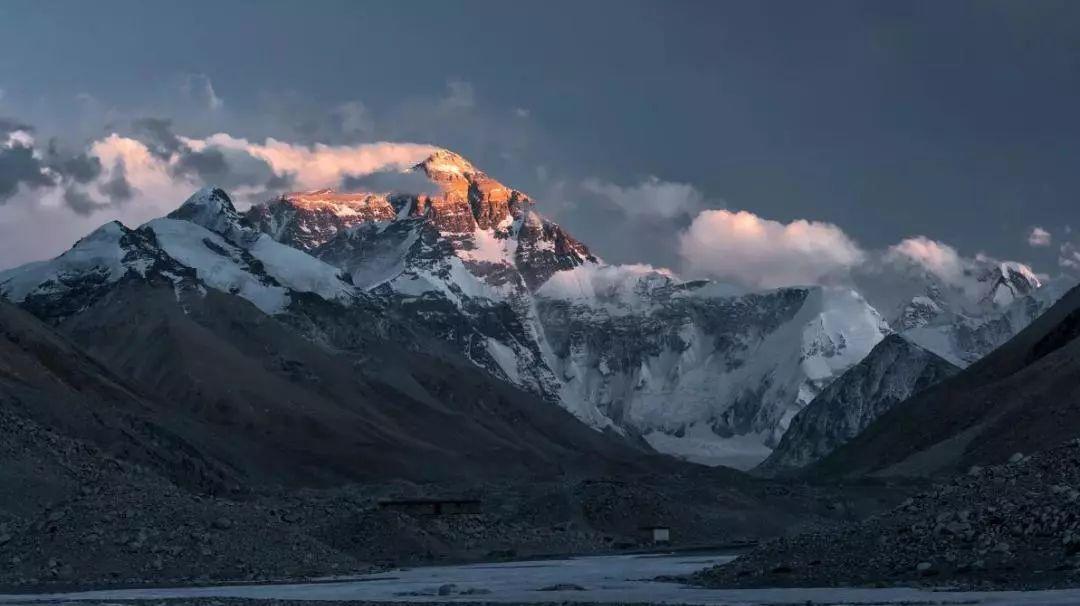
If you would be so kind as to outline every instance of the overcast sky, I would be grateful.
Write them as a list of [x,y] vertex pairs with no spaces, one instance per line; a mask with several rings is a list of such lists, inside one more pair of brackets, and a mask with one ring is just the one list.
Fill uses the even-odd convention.
[[[243,202],[280,188],[363,176],[368,167],[393,167],[427,147],[373,146],[377,142],[442,146],[458,151],[495,177],[538,198],[540,211],[562,223],[608,261],[644,263],[723,277],[698,251],[712,239],[739,243],[749,227],[803,256],[821,256],[828,266],[804,270],[811,279],[917,236],[970,256],[980,253],[1030,263],[1037,271],[1053,275],[1079,258],[1072,231],[1080,226],[1080,2],[803,2],[330,2],[113,2],[5,2],[0,6],[0,268],[58,253],[90,228],[117,217],[132,225],[167,211],[198,183],[214,181],[238,191]],[[310,167],[326,165],[318,149],[336,149],[334,162],[358,163],[309,174]]]

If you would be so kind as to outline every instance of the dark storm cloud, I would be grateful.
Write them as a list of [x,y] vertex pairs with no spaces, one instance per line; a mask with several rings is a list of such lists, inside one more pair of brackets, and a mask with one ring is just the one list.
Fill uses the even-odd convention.
[[105,199],[97,199],[87,191],[74,184],[70,184],[65,188],[62,200],[67,207],[78,215],[87,216],[102,209],[119,207],[133,198],[135,191],[126,178],[126,167],[122,161],[118,161],[113,167],[107,180],[98,184],[97,191]]
[[77,153],[66,152],[60,149],[56,139],[51,139],[46,154],[45,165],[63,177],[82,184],[91,182],[101,174],[102,168],[100,160],[83,152]]
[[21,185],[31,188],[52,187],[56,182],[44,170],[44,166],[38,158],[34,156],[32,148],[17,143],[9,147],[0,148],[0,204],[4,203],[16,193]]
[[174,175],[192,176],[208,182],[216,182],[229,173],[229,167],[223,152],[217,149],[210,148],[199,151],[193,150],[174,133],[172,120],[163,118],[148,117],[136,120],[133,124],[137,137],[145,144],[152,154],[162,160],[169,161],[176,157],[175,163],[170,167]]
[[[103,169],[100,159],[83,151],[75,152],[66,149],[55,137],[43,151],[37,151],[24,140],[14,139],[4,142],[0,150],[0,205],[11,198],[21,186],[31,189],[63,187],[63,194],[60,198],[64,205],[77,214],[86,216],[98,209],[123,202],[132,198],[134,193],[126,178],[123,164],[119,163],[115,166],[108,181],[99,185],[98,189],[107,199],[103,201],[96,200],[82,186],[95,182],[103,175]],[[10,138],[13,133],[21,131],[29,133],[35,130],[32,126],[9,119],[0,118],[0,136]]]
[[[64,149],[56,139],[51,139],[43,153],[35,153],[35,149],[22,140],[13,139],[1,143],[5,145],[0,148],[0,204],[15,195],[21,185],[31,189],[49,188],[65,184],[87,184],[98,178],[102,172],[102,167],[99,159],[84,152],[74,152]],[[68,206],[83,215],[92,208],[94,203],[84,192],[69,187],[65,192],[63,199]],[[0,138],[9,139],[14,132],[32,133],[36,130],[31,126],[8,118],[0,118]]]
[[276,174],[272,174],[263,184],[261,189],[255,191],[245,196],[246,200],[252,204],[260,204],[275,199],[288,192],[295,190],[295,182],[296,176],[292,173],[285,173],[280,175]]
[[209,148],[202,151],[194,151],[184,148],[174,168],[174,173],[196,176],[205,181],[216,181],[229,172],[229,167],[223,152],[217,149]]
[[193,178],[204,183],[229,188],[261,185],[275,178],[275,174],[266,162],[242,151],[209,146],[198,150],[190,148],[174,131],[172,119],[149,117],[133,121],[136,137],[145,144],[153,155],[169,163],[172,175]]
[[69,187],[64,191],[63,200],[64,204],[75,213],[84,216],[88,216],[103,206],[95,201],[85,192],[74,187]]
[[109,180],[99,186],[99,191],[111,201],[115,204],[121,203],[131,199],[134,195],[135,191],[126,178],[126,167],[122,162],[118,162],[114,167]]
[[185,147],[183,143],[172,130],[172,120],[163,118],[147,117],[133,121],[133,127],[139,139],[145,143],[152,154],[161,159],[167,160],[175,153]]
[[274,174],[268,179],[264,185],[265,189],[269,191],[284,191],[293,187],[295,180],[295,175],[291,173],[285,173],[280,175]]
[[111,169],[107,180],[98,182],[96,189],[101,198],[95,196],[85,189],[75,183],[70,183],[65,187],[62,199],[65,206],[75,213],[82,216],[88,216],[99,210],[120,207],[133,198],[136,192],[127,179],[125,163],[118,161]]
[[229,189],[241,187],[263,187],[269,182],[291,182],[291,176],[278,179],[276,174],[267,162],[242,150],[209,147],[199,152],[192,151],[182,157],[181,161],[194,170],[196,175],[205,183],[217,185]]
[[8,118],[0,117],[0,138],[6,139],[11,134],[18,131],[33,132],[33,127]]

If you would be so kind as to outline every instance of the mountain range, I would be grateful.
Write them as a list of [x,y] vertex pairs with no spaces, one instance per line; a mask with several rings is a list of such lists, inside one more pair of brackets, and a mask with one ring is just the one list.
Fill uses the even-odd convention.
[[814,473],[835,476],[866,475],[926,475],[968,470],[969,466],[1001,463],[1017,454],[1023,455],[1053,447],[1076,436],[1076,422],[1080,409],[1077,388],[1080,369],[1076,361],[1080,332],[1080,288],[1074,288],[1012,339],[966,369],[912,396],[900,406],[893,407],[867,426],[865,430],[810,468]]
[[[849,387],[863,396],[835,418],[861,417],[838,433],[847,439],[905,395],[918,392],[930,379],[914,369],[930,354],[936,358],[933,380],[978,360],[1022,329],[1050,305],[1057,294],[1023,265],[981,259],[962,289],[912,267],[902,288],[878,288],[872,275],[850,287],[794,287],[747,293],[716,282],[687,280],[648,266],[608,265],[562,227],[541,215],[533,198],[492,178],[455,153],[439,150],[411,170],[432,182],[434,193],[338,193],[328,190],[285,194],[241,212],[221,188],[204,187],[167,216],[134,228],[109,222],[54,259],[0,272],[0,295],[55,328],[130,384],[147,422],[160,422],[179,406],[190,423],[205,424],[218,439],[193,431],[194,451],[205,449],[247,475],[285,468],[288,478],[449,475],[462,468],[534,466],[557,469],[576,461],[619,466],[652,449],[700,463],[752,468],[777,448],[806,450],[784,434],[808,403],[838,394],[828,387],[886,343],[893,347],[882,370],[868,371],[888,387]],[[802,423],[799,434],[820,457],[843,442],[823,438],[837,429]],[[810,462],[801,454],[788,464]]]

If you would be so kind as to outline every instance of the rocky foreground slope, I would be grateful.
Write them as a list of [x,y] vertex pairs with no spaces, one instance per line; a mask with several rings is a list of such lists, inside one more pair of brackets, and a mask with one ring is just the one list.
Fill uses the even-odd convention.
[[1029,457],[1017,452],[1004,464],[975,468],[914,495],[896,508],[861,522],[819,533],[811,533],[772,540],[731,563],[694,576],[693,582],[714,586],[845,586],[907,584],[980,588],[1031,588],[1074,586],[1080,582],[1080,439]]
[[[465,482],[451,486],[401,482],[316,490],[264,490],[228,499],[190,492],[146,468],[44,427],[0,401],[0,569],[0,591],[46,591],[64,588],[121,585],[203,583],[213,581],[266,581],[365,572],[390,566],[533,557],[549,554],[603,553],[647,547],[637,527],[660,520],[672,527],[677,544],[717,544],[758,538],[855,515],[877,506],[879,497],[895,501],[895,492],[868,490],[779,489],[710,472],[687,477],[664,475],[572,476],[546,481]],[[379,502],[388,498],[442,497],[472,495],[482,500],[481,514],[430,517],[380,509]]]

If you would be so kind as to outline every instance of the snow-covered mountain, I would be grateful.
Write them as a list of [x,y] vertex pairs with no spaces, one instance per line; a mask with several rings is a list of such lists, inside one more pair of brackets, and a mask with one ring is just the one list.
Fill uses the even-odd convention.
[[1063,294],[1067,286],[1064,281],[1056,280],[1045,283],[1026,266],[1015,262],[1004,262],[980,256],[969,260],[948,279],[927,270],[919,264],[894,265],[884,279],[871,275],[856,276],[857,287],[877,309],[881,310],[892,328],[914,343],[963,368],[981,358],[1016,334],[1040,315]]
[[883,340],[861,361],[828,386],[808,405],[797,414],[776,448],[758,469],[769,473],[791,468],[802,467],[822,458],[853,438],[891,407],[934,384],[957,373],[960,369],[939,356],[912,343],[898,334],[892,334]]
[[764,458],[779,439],[791,417],[834,377],[864,356],[889,328],[867,303],[850,290],[795,288],[738,297],[719,284],[681,281],[668,272],[645,266],[607,266],[558,225],[539,214],[531,197],[499,183],[453,152],[438,152],[415,168],[442,188],[437,195],[346,196],[325,191],[287,195],[247,212],[248,222],[284,243],[308,250],[314,256],[348,272],[354,285],[369,294],[391,300],[480,366],[561,405],[595,428],[642,435],[657,449],[703,462],[750,466]]
[[179,300],[181,290],[211,288],[243,297],[267,314],[281,313],[300,292],[348,305],[358,294],[342,271],[241,224],[240,218],[227,194],[218,188],[203,188],[167,217],[155,219],[133,230],[115,221],[101,226],[54,260],[34,263],[0,273],[0,294],[54,322],[75,314],[109,291],[112,286],[124,280],[164,281],[172,284]]
[[[669,272],[648,267],[607,265],[557,224],[540,215],[529,195],[499,183],[457,154],[440,150],[411,170],[434,184],[434,193],[338,193],[328,190],[287,194],[239,213],[222,189],[203,188],[170,215],[133,229],[113,222],[101,228],[55,259],[0,272],[0,294],[54,322],[80,312],[122,281],[139,280],[171,284],[181,305],[184,293],[218,290],[245,298],[268,315],[295,315],[302,306],[304,319],[292,323],[314,342],[334,340],[326,331],[346,331],[332,309],[363,306],[392,311],[394,326],[380,326],[382,337],[396,339],[406,347],[426,347],[414,335],[432,335],[476,366],[570,411],[589,426],[647,440],[655,449],[701,462],[749,468],[764,460],[779,442],[793,417],[831,382],[867,355],[892,329],[860,292],[842,288],[806,287],[742,294],[717,283],[681,280]],[[928,309],[898,309],[897,318],[908,336],[920,330],[977,351],[959,331],[973,317],[928,295]],[[1017,310],[1033,296],[1014,271],[994,280],[988,310]],[[1018,329],[1023,317],[1013,324],[985,321],[1003,334]],[[331,302],[330,307],[308,305],[314,300]]]
[[[585,296],[548,284],[539,291],[538,308],[549,354],[546,359],[561,381],[560,398],[582,418],[598,418],[642,434],[656,449],[700,462],[748,467],[763,459],[780,439],[792,417],[835,377],[864,356],[887,331],[887,326],[856,292],[840,289],[792,288],[741,296],[716,296],[714,284],[680,282],[646,272],[607,297]],[[576,281],[574,273],[605,273],[586,267],[557,275],[553,280]]]

